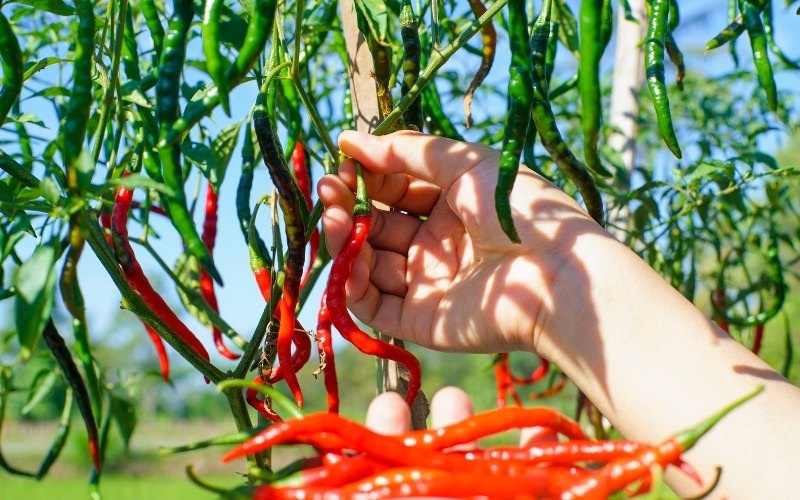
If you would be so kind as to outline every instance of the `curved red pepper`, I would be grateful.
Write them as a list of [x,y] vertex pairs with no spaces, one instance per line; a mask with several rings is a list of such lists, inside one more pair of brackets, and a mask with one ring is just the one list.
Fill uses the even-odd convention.
[[[291,157],[291,161],[293,169],[295,180],[300,191],[309,210],[313,209],[313,203],[311,195],[311,187],[312,183],[310,170],[308,160],[308,156],[302,143],[297,141]],[[301,279],[300,288],[304,287],[308,279],[319,249],[320,239],[319,229],[315,227],[309,239],[309,253],[308,266]]]
[[[201,239],[208,250],[209,255],[213,257],[213,253],[217,234],[218,214],[218,196],[212,184],[209,180],[207,184],[205,210],[205,217]],[[214,283],[212,278],[206,269],[200,264],[199,273],[199,281],[201,293],[204,299],[215,312],[219,314],[219,309],[214,287]],[[222,333],[216,325],[212,325],[212,334],[213,340],[218,352],[224,357],[231,360],[239,359],[240,355],[230,351],[224,343]]]
[[142,298],[148,306],[179,338],[193,349],[206,360],[210,360],[208,353],[202,344],[186,326],[179,319],[160,295],[152,288],[136,258],[128,238],[127,223],[129,210],[131,206],[133,191],[123,186],[119,186],[115,198],[115,203],[111,219],[113,249],[118,262],[130,285]]
[[327,289],[327,304],[333,325],[343,337],[364,353],[395,361],[406,367],[409,374],[409,384],[405,399],[411,405],[419,392],[421,385],[421,370],[419,362],[411,353],[404,349],[373,338],[360,330],[350,316],[346,303],[345,285],[350,274],[353,262],[357,257],[368,235],[371,217],[367,215],[356,215],[353,219],[353,228],[345,245],[335,258],[331,267]]

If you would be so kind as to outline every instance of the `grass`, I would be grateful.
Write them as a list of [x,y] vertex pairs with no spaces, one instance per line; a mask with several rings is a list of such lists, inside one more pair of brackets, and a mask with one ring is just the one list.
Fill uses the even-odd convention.
[[[203,490],[183,477],[169,477],[122,475],[102,477],[100,492],[106,500],[138,500],[145,499],[152,500],[186,498],[197,500],[216,499],[218,495]],[[49,477],[41,482],[24,478],[4,475],[0,479],[0,500],[46,500],[59,499],[68,500],[89,498],[89,491],[86,478],[74,477]],[[228,488],[236,486],[240,481],[231,476],[203,478],[211,484]]]

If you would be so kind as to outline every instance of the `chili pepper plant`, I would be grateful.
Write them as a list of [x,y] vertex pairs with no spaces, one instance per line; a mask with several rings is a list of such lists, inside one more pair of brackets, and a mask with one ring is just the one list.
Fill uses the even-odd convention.
[[[340,131],[356,128],[365,100],[351,91],[352,55],[339,2],[331,0],[22,0],[0,2],[0,308],[6,333],[0,343],[0,425],[17,397],[27,402],[21,412],[62,393],[61,428],[37,471],[20,468],[0,455],[0,467],[7,473],[43,479],[64,448],[74,405],[84,424],[91,488],[97,493],[112,420],[129,441],[135,426],[135,402],[120,395],[125,383],[96,347],[116,333],[105,327],[94,281],[79,273],[90,252],[116,287],[121,306],[152,343],[152,360],[165,384],[180,357],[230,406],[232,435],[189,445],[186,449],[257,439],[227,457],[248,455],[247,494],[267,496],[284,484],[347,489],[397,465],[408,482],[436,489],[458,481],[438,469],[467,458],[408,451],[419,463],[390,462],[352,423],[336,420],[345,387],[336,382],[343,369],[373,377],[373,356],[400,364],[405,397],[411,404],[424,386],[425,365],[401,345],[362,329],[347,310],[343,287],[368,232],[372,205],[360,180],[352,233],[344,249],[334,259],[327,253],[314,186],[323,174],[335,174],[343,158],[335,142]],[[371,132],[381,134],[406,129],[482,144],[502,151],[493,208],[508,239],[519,242],[508,202],[519,164],[532,169],[580,200],[593,219],[613,232],[722,327],[796,381],[789,289],[796,282],[798,231],[797,163],[779,161],[776,151],[796,131],[798,52],[782,45],[783,18],[794,15],[798,1],[729,0],[701,6],[675,0],[634,2],[543,0],[448,1],[355,0],[355,24],[369,51],[378,112]],[[519,373],[521,355],[492,357],[498,405],[508,411],[557,394],[568,382],[556,365],[531,359],[532,373]],[[560,485],[521,481],[517,486],[552,494],[591,480],[585,461],[636,460],[644,444],[591,445],[576,422],[567,461],[549,473]],[[638,131],[624,139],[638,151],[631,161],[611,139],[621,131],[608,109],[619,77],[613,54],[637,49],[644,71],[636,110]],[[317,448],[320,456],[275,472],[268,449],[283,431]],[[296,375],[304,370],[321,374],[329,414],[303,424],[304,388]],[[641,480],[640,492],[653,480],[651,464],[637,463],[641,473],[603,483],[604,493]],[[582,398],[576,403],[581,422],[592,421],[594,438],[606,437],[602,419]],[[252,273],[251,298],[224,274],[232,266]],[[664,446],[662,465],[675,464],[693,437]],[[364,353],[361,366],[336,365],[336,351],[355,348]],[[286,482],[288,477],[331,474],[330,466],[350,480]],[[626,22],[642,26],[642,40],[623,41],[618,32]],[[230,297],[249,303],[247,321],[229,316]],[[43,366],[35,377],[20,377],[34,358]],[[689,51],[704,46],[708,65]],[[342,446],[342,439],[357,438],[368,444]],[[388,439],[384,455],[402,444]]]

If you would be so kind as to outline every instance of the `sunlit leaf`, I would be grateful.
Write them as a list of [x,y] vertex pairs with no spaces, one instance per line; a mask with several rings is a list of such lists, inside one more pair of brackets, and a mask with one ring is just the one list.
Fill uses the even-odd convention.
[[15,323],[22,352],[23,359],[29,358],[40,337],[51,312],[54,296],[56,277],[55,263],[57,258],[56,243],[52,241],[37,247],[31,257],[23,262],[16,273],[14,284],[18,292],[15,298]]

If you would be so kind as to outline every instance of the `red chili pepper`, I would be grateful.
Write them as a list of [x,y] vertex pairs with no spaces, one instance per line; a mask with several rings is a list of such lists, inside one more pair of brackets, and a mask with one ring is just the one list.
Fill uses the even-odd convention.
[[143,322],[143,324],[157,352],[161,374],[164,382],[169,383],[169,359],[162,338],[150,326]]
[[550,365],[549,361],[539,356],[540,364],[529,377],[523,378],[514,376],[512,371],[508,370],[512,380],[515,384],[527,385],[533,384],[543,379],[549,371]]
[[107,210],[101,208],[99,216],[99,223],[104,233],[105,238],[110,247],[113,249],[113,246],[111,234],[111,211]]
[[[249,405],[268,419],[276,423],[283,422],[283,419],[264,401],[259,398],[259,393],[256,389],[248,387],[245,392],[245,400]],[[262,386],[264,382],[259,374],[251,381]]]
[[[144,327],[153,344],[158,356],[162,378],[165,382],[169,383],[169,360],[163,340],[149,325],[142,321]],[[111,212],[106,210],[102,210],[99,217],[99,222],[104,231],[104,235],[109,245],[113,248],[111,229]]]
[[654,448],[651,446],[632,441],[618,440],[612,441],[573,440],[562,442],[532,442],[526,448],[510,447],[499,447],[481,450],[468,451],[464,453],[465,458],[472,460],[512,460],[525,461],[531,464],[540,463],[568,465],[573,465],[579,462],[604,462],[637,453],[646,448]]
[[273,499],[313,499],[334,498],[339,499],[421,497],[468,497],[485,496],[491,498],[531,499],[552,493],[559,483],[567,480],[572,474],[566,471],[534,468],[513,477],[503,477],[501,481],[492,481],[481,475],[451,472],[419,467],[408,467],[388,470],[337,489],[324,487],[300,487],[278,488],[271,485],[262,486],[256,489],[254,498],[258,500]]
[[[292,338],[295,350],[291,357],[291,369],[293,373],[297,373],[309,360],[311,351],[311,341],[309,336],[298,321],[295,321],[295,327]],[[270,371],[269,382],[272,384],[276,383],[285,378],[285,366],[281,364]],[[280,315],[276,315],[279,320]]]
[[[218,196],[214,188],[212,183],[208,180],[207,185],[205,211],[205,217],[202,235],[202,240],[208,251],[209,255],[213,256],[217,232],[218,214]],[[199,273],[199,281],[201,293],[204,299],[215,312],[219,314],[219,309],[214,287],[214,283],[212,278],[206,269],[200,264]],[[212,325],[212,334],[213,340],[218,352],[224,357],[231,360],[239,359],[240,355],[230,351],[224,343],[222,333],[216,325]]]
[[[308,160],[308,156],[302,143],[297,141],[291,157],[291,161],[296,182],[299,189],[309,210],[313,209],[313,203],[311,195],[311,174]],[[309,239],[309,253],[308,266],[301,279],[300,288],[304,287],[308,279],[319,248],[320,238],[319,230],[315,227]]]
[[508,353],[499,353],[494,364],[494,369],[496,385],[497,403],[497,408],[504,408],[506,405],[506,399],[509,394],[518,406],[522,406],[521,400],[512,382],[512,377],[510,370],[508,359],[509,357]]
[[[249,237],[248,245],[250,266],[265,303],[270,301],[272,284],[269,264],[261,256],[255,242],[255,234]],[[294,331],[291,338],[292,342],[295,346],[295,352],[291,356],[291,365],[294,373],[300,370],[310,358],[311,342],[302,325],[295,319]],[[281,364],[270,373],[269,379],[270,383],[275,383],[285,378]],[[275,317],[280,320],[281,308],[277,307]],[[249,229],[254,232],[254,225]]]
[[323,371],[324,382],[327,394],[327,401],[328,411],[332,413],[339,413],[339,405],[338,382],[335,367],[335,362],[331,331],[332,324],[329,311],[327,304],[327,291],[324,291],[321,300],[318,316],[318,321],[316,334],[318,346],[318,350],[321,370]]
[[350,274],[353,262],[358,255],[369,232],[370,221],[371,217],[367,215],[356,215],[353,220],[353,227],[348,240],[333,262],[330,272],[327,288],[327,304],[333,324],[343,337],[364,353],[395,361],[406,367],[409,373],[409,385],[405,398],[410,406],[415,400],[421,386],[421,372],[419,361],[409,352],[404,349],[376,339],[361,331],[350,316],[346,303],[345,285]]
[[554,396],[554,395],[559,393],[565,387],[568,380],[567,377],[562,374],[561,379],[550,387],[545,389],[542,391],[528,395],[530,400],[536,400]]
[[300,437],[311,438],[325,432],[341,437],[347,444],[348,449],[363,451],[379,442],[400,454],[405,454],[412,449],[430,451],[441,451],[457,445],[478,440],[484,437],[515,428],[534,426],[548,427],[572,439],[587,440],[588,438],[576,422],[550,408],[531,408],[510,407],[479,413],[464,421],[439,429],[410,432],[400,436],[381,436],[356,423],[332,413],[315,414],[303,418],[291,420],[264,430],[227,454],[222,461],[229,461],[242,456],[258,453],[278,444],[296,440]]
[[127,223],[129,210],[131,206],[133,191],[123,186],[119,186],[116,194],[114,207],[111,218],[113,249],[118,262],[130,285],[153,311],[179,338],[207,360],[210,359],[207,351],[194,334],[184,325],[158,293],[152,288],[136,258],[128,238]]
[[271,485],[277,487],[321,487],[332,488],[344,486],[351,482],[359,480],[386,470],[388,466],[375,461],[363,455],[353,456],[345,456],[337,455],[335,459],[329,462],[322,460],[323,464],[302,470],[288,477],[279,480]]
[[[299,297],[299,291],[305,259],[305,240],[304,227],[300,219],[299,202],[292,178],[287,166],[268,115],[259,112],[254,118],[254,129],[265,164],[279,196],[278,201],[282,211],[287,245],[282,298],[278,306],[280,321],[277,342],[277,356],[281,365],[291,366],[291,347],[295,325],[295,310]],[[286,370],[284,374],[285,380],[299,408],[303,406],[303,394],[295,373],[291,370]]]
[[751,349],[754,354],[758,355],[762,347],[763,337],[765,325],[762,323],[755,326],[753,343]]

